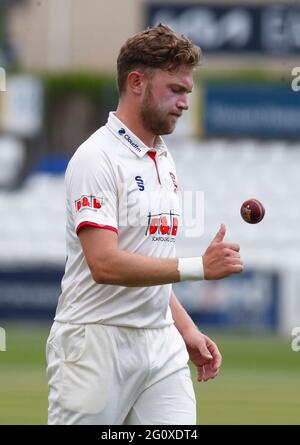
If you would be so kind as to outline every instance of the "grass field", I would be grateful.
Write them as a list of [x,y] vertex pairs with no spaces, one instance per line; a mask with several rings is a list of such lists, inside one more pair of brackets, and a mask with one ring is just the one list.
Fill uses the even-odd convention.
[[[207,332],[218,343],[223,356],[223,365],[219,377],[213,381],[200,384],[194,379],[198,403],[198,423],[203,424],[300,424],[300,386],[299,382],[300,354],[292,351],[290,345],[291,339],[274,336],[249,336],[242,334],[215,334]],[[3,324],[7,337],[7,352],[0,352],[0,424],[45,424],[47,413],[47,385],[45,370],[44,348],[49,329],[48,326],[35,326],[7,325]],[[196,376],[192,365],[193,378]]]

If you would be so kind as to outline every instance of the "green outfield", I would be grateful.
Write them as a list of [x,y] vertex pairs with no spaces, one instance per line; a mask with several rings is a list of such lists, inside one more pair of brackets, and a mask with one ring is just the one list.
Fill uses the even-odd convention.
[[[274,336],[235,334],[216,334],[206,331],[217,342],[223,354],[223,365],[219,377],[213,381],[199,384],[194,379],[198,402],[198,423],[203,424],[300,424],[300,386],[299,382],[300,352],[293,352],[290,347],[291,339]],[[12,325],[1,323],[6,330],[7,342],[7,352],[0,352],[0,424],[46,424],[47,386],[45,374],[44,348],[49,327],[33,327]]]

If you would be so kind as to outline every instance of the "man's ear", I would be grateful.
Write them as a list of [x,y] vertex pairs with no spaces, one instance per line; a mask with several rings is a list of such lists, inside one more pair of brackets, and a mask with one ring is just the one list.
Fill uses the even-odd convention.
[[139,71],[133,71],[128,74],[127,81],[127,88],[133,93],[137,95],[141,95],[144,89],[145,85],[145,77],[143,73]]

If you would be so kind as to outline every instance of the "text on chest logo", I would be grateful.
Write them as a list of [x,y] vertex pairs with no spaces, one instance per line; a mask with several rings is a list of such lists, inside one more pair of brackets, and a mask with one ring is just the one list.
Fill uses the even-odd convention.
[[145,187],[144,186],[144,182],[142,178],[140,177],[142,176],[136,176],[135,179],[136,182],[140,191],[144,191]]

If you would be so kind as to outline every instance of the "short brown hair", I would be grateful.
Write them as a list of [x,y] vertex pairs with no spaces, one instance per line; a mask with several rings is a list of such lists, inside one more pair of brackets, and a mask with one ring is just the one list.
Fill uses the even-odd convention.
[[119,94],[122,94],[126,88],[127,75],[134,69],[140,69],[144,70],[157,68],[169,71],[176,70],[179,66],[184,65],[195,67],[199,65],[202,57],[202,53],[200,48],[183,35],[179,36],[167,25],[161,23],[153,28],[149,28],[134,35],[125,42],[120,51],[117,61],[117,79]]

